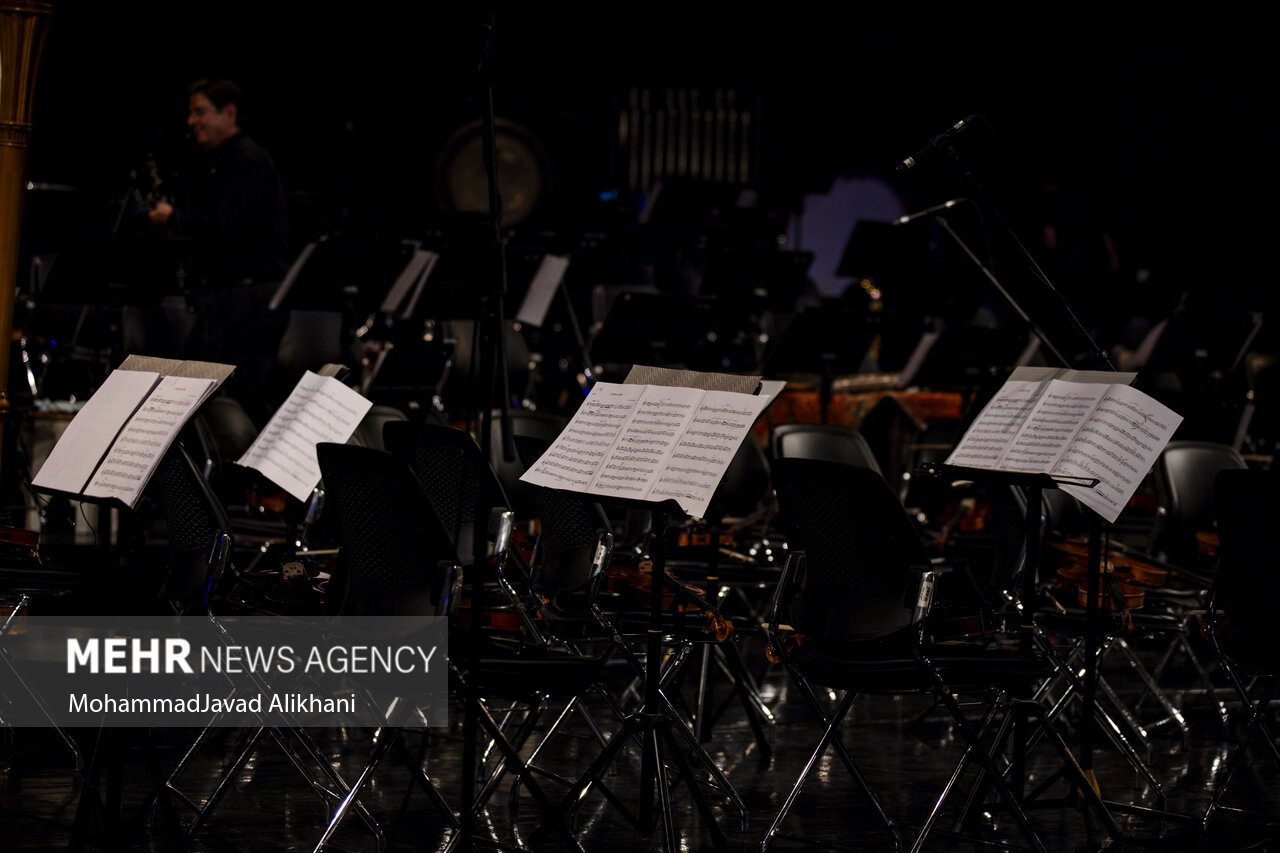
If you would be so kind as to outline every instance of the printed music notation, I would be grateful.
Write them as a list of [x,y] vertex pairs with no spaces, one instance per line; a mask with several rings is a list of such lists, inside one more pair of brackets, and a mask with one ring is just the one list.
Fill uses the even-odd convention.
[[235,369],[231,365],[130,355],[107,377],[78,411],[30,482],[33,489],[75,496],[118,500],[129,506],[135,505],[159,463],[188,419]]
[[594,494],[648,500],[674,499],[694,518],[704,515],[717,485],[751,427],[772,398],[732,392],[657,385],[598,383],[568,426],[541,458],[521,478],[526,481],[554,488],[565,488]]
[[315,446],[322,442],[346,443],[372,406],[371,402],[336,379],[307,371],[249,448],[237,462],[242,466],[254,468],[300,501],[307,501],[321,477]]
[[[1121,383],[1063,381],[1059,379],[1036,381],[1010,379],[975,420],[947,462],[952,465],[1047,474],[1059,480],[1059,487],[1114,523],[1183,418],[1144,393]],[[1062,481],[1066,478],[1098,481],[1094,488]]]
[[136,503],[154,470],[185,422],[215,385],[214,380],[167,376],[159,380],[132,417],[122,428],[83,491],[86,496],[118,499],[131,506]]

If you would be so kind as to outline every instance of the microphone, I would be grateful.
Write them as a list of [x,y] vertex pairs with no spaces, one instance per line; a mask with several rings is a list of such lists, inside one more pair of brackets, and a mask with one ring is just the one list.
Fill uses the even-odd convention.
[[893,220],[891,224],[896,226],[906,224],[913,221],[956,206],[969,201],[968,197],[959,197],[929,207],[913,213],[901,216]]
[[975,114],[962,119],[935,136],[930,140],[913,155],[906,158],[897,165],[896,171],[905,172],[915,167],[921,158],[926,157],[936,150],[948,145],[978,118]]

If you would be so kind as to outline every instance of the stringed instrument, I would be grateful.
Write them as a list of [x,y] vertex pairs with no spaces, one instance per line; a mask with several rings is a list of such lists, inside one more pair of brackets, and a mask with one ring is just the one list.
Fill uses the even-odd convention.
[[[1172,570],[1147,560],[1111,548],[1105,556],[1106,561],[1123,575],[1127,575],[1130,582],[1153,588],[1161,588],[1167,585]],[[1065,556],[1068,561],[1068,565],[1085,564],[1088,558],[1088,543],[1080,540],[1049,541],[1049,546]]]
[[[734,629],[732,621],[705,602],[705,590],[680,580],[669,570],[663,570],[662,605],[664,611],[682,613],[702,613],[708,620],[718,641],[728,640]],[[635,565],[616,560],[604,572],[604,590],[617,596],[628,605],[640,609],[648,609],[652,594],[653,562],[648,559],[642,559]]]
[[[1133,580],[1133,575],[1117,568],[1111,564],[1105,564],[1100,577],[1098,608],[1104,611],[1136,610],[1143,608],[1145,597],[1145,588]],[[1077,605],[1084,607],[1088,606],[1088,594],[1087,590],[1088,570],[1087,565],[1070,565],[1057,568],[1057,587],[1074,595]]]

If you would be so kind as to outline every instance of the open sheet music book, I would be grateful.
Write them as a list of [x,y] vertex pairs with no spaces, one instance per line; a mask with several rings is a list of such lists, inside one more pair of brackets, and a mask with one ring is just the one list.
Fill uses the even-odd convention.
[[1182,421],[1182,417],[1149,396],[1115,379],[1132,379],[1132,375],[1070,372],[1057,374],[1068,378],[1042,378],[1046,373],[1032,369],[1017,369],[980,413],[947,460],[947,464],[996,470],[1048,474],[1061,488],[1111,522],[1115,521]]
[[193,413],[235,369],[231,365],[130,356],[107,377],[74,418],[30,483],[34,489],[115,502],[134,507],[163,456]]
[[348,441],[372,406],[372,402],[333,377],[308,371],[237,462],[241,466],[255,469],[298,500],[306,502],[321,478],[316,447],[321,442],[343,443]]
[[[703,517],[719,482],[754,422],[771,401],[773,396],[665,385],[597,383],[564,431],[521,479],[539,485],[603,496],[658,502],[671,499],[695,519]],[[759,377],[753,377],[749,387],[759,385]]]

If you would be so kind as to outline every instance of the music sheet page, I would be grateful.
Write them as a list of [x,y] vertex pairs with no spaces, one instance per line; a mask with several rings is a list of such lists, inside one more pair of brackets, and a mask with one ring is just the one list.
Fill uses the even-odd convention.
[[1112,386],[1051,380],[1041,395],[997,464],[1003,470],[1043,473],[1050,472],[1090,417],[1102,396]]
[[1115,522],[1183,418],[1143,392],[1121,383],[1075,382],[1053,379],[1040,382],[1011,380],[1005,384],[978,417],[948,460],[948,464],[1011,471],[1044,473],[1058,479],[1069,478],[1097,479],[1096,487],[1060,482],[1058,486],[1111,522]]
[[1072,445],[1050,473],[1055,476],[1083,476],[1099,478],[1099,484],[1093,488],[1065,484],[1060,487],[1111,522],[1116,520],[1149,471],[1183,419],[1174,412],[1142,392],[1124,385],[1108,386],[1088,423],[1081,428]]
[[1046,388],[1045,382],[1010,380],[1002,386],[979,414],[947,460],[948,465],[995,469],[1012,443],[1024,421],[1039,401]]
[[123,428],[83,492],[87,496],[118,499],[130,506],[134,506],[162,457],[185,422],[216,384],[216,380],[171,376],[160,379],[153,390]]
[[604,461],[590,488],[593,493],[648,501],[658,476],[670,459],[686,427],[693,418],[697,406],[707,392],[692,388],[645,385],[630,420],[624,425],[618,442]]
[[32,485],[76,494],[80,493],[128,419],[138,408],[160,378],[160,373],[117,369],[109,374],[99,388],[78,411],[32,480]]
[[371,402],[336,379],[308,371],[236,464],[256,469],[301,502],[307,501],[321,477],[315,445],[322,442],[344,443],[349,439],[371,407]]
[[537,462],[527,470],[521,479],[544,487],[586,492],[594,481],[606,458],[617,442],[633,412],[645,386],[601,382],[596,384],[571,421]]
[[674,386],[598,383],[566,429],[521,479],[542,486],[645,501],[675,500],[690,516],[701,517],[732,458],[758,416],[771,401],[768,397]]
[[675,499],[689,515],[700,519],[704,516],[717,487],[742,442],[771,398],[729,392],[707,391],[702,396],[693,415],[649,494],[651,500]]

